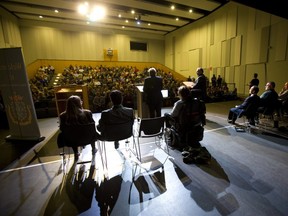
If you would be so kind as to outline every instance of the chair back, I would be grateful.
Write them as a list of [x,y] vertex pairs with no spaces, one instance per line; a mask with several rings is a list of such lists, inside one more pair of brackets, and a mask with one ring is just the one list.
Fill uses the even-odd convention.
[[110,124],[105,125],[105,130],[103,131],[101,131],[101,137],[100,139],[104,141],[118,141],[130,138],[132,135],[133,137],[133,129],[134,119],[123,123],[115,124]]
[[140,123],[139,132],[139,137],[152,137],[160,135],[162,135],[164,131],[164,127],[165,117],[158,117],[154,118],[149,118],[141,119]]
[[89,123],[91,124],[79,125],[67,125],[63,128],[62,132],[63,134],[63,138],[66,146],[82,146],[93,143],[94,142],[98,139],[98,135],[96,131],[96,128],[95,123]]

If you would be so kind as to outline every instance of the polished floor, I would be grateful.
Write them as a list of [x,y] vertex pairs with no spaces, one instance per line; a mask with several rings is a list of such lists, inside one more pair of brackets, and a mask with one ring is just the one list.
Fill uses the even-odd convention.
[[[142,164],[137,163],[134,156],[129,152],[126,141],[121,141],[119,150],[115,150],[112,143],[106,143],[107,149],[107,169],[103,168],[99,150],[93,158],[90,146],[83,149],[79,161],[84,163],[75,164],[71,149],[65,148],[67,154],[64,163],[60,154],[63,150],[57,148],[56,141],[58,130],[57,118],[39,119],[39,124],[41,135],[46,137],[45,140],[35,145],[24,147],[5,143],[4,138],[10,131],[0,130],[1,142],[0,201],[0,215],[86,215],[109,215],[126,216],[131,215],[170,216],[242,215],[255,215],[280,216],[288,215],[288,144],[287,139],[277,136],[257,131],[247,132],[237,132],[234,126],[227,123],[227,114],[229,109],[240,101],[225,102],[207,104],[207,122],[204,133],[204,138],[201,144],[206,147],[212,157],[210,163],[205,165],[183,164],[181,153],[176,150],[170,150],[168,155],[160,149],[155,147],[150,139],[141,141],[143,153],[147,156]],[[97,122],[100,114],[94,114],[94,118]],[[170,110],[163,108],[162,113]],[[243,119],[239,119],[238,123],[243,123]],[[130,139],[129,146],[134,142]]]

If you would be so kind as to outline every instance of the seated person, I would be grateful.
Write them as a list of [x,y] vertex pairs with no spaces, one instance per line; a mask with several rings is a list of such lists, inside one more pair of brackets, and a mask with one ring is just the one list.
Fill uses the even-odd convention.
[[278,95],[275,90],[275,82],[267,82],[266,86],[265,84],[265,89],[264,93],[260,96],[260,104],[258,109],[257,110],[258,113],[268,114],[272,114],[275,110],[277,108],[278,102]]
[[252,86],[249,91],[249,95],[244,101],[241,105],[237,105],[236,107],[230,109],[228,116],[228,122],[234,124],[237,118],[242,116],[243,115],[247,116],[248,120],[249,120],[249,124],[254,125],[255,125],[254,116],[255,118],[256,112],[260,102],[260,97],[256,94],[258,94],[259,90],[258,86]]
[[[115,125],[125,123],[129,121],[133,121],[134,119],[134,112],[132,108],[128,108],[123,106],[122,103],[123,99],[122,92],[118,90],[112,90],[109,96],[112,103],[112,108],[102,111],[98,126],[97,125],[97,130],[102,133],[105,131],[105,126],[108,125]],[[119,141],[115,141],[114,144],[115,149],[119,149]]]
[[179,146],[173,146],[181,149],[185,146],[189,146],[193,148],[198,148],[202,145],[198,142],[203,139],[203,127],[202,127],[205,123],[205,104],[198,99],[194,97],[193,93],[198,91],[192,90],[191,93],[187,86],[180,86],[178,90],[178,94],[180,98],[174,105],[173,109],[172,109],[171,113],[165,113],[164,115],[166,118],[166,127],[170,128],[172,124],[172,129],[175,130],[179,137],[179,143],[176,144]]
[[287,81],[284,85],[284,86],[280,92],[279,91],[278,98],[281,104],[281,111],[284,113],[288,113],[288,83]]
[[[66,110],[60,114],[59,118],[60,120],[60,129],[61,131],[65,130],[65,127],[71,125],[82,125],[91,123],[95,123],[91,111],[86,109],[83,109],[82,105],[82,101],[80,97],[76,95],[72,95],[67,99]],[[71,146],[73,150],[75,160],[78,160],[80,154],[78,151],[78,146]],[[91,144],[92,150],[92,154],[96,154],[95,142]]]

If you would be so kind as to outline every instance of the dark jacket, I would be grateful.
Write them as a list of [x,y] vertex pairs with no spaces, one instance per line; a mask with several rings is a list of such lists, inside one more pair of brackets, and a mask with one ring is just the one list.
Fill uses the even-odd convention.
[[193,89],[200,89],[202,93],[201,95],[201,99],[205,100],[207,95],[206,84],[206,78],[204,74],[201,75],[196,79],[195,84],[193,87]]
[[117,105],[119,106],[114,106],[110,109],[109,109],[102,111],[98,126],[97,127],[98,131],[101,132],[105,131],[105,126],[108,125],[113,125],[122,124],[134,120],[134,112],[132,108],[128,108],[123,106],[124,105]]
[[162,78],[160,77],[154,76],[156,77],[149,77],[144,80],[144,85],[143,90],[145,94],[146,103],[149,105],[150,104],[157,104],[162,103],[163,97],[161,91],[163,89],[163,85]]
[[65,122],[67,121],[67,117],[66,112],[61,113],[59,117],[60,119],[60,130],[63,131],[63,128],[67,125],[76,125],[87,124],[95,122],[93,118],[92,112],[89,110],[83,109],[83,112],[79,113],[78,117],[77,115],[77,120],[72,122]]

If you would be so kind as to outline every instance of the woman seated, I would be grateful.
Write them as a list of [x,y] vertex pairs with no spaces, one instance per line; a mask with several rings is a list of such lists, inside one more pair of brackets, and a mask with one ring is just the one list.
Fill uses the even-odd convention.
[[[91,123],[95,123],[91,111],[86,109],[83,109],[82,105],[82,101],[80,97],[76,95],[72,95],[67,99],[66,110],[60,114],[60,130],[63,131],[68,127],[72,125],[85,125]],[[68,143],[64,145],[71,146],[74,152],[75,160],[78,160],[80,154],[78,151],[78,146],[73,145]],[[92,150],[92,154],[96,154],[95,142],[91,143]],[[85,144],[87,143],[82,143]]]

